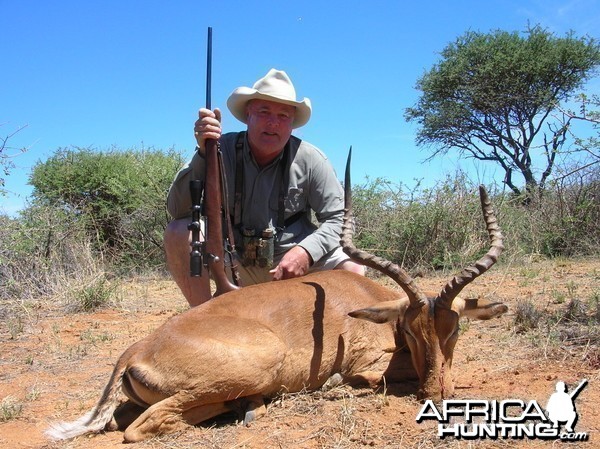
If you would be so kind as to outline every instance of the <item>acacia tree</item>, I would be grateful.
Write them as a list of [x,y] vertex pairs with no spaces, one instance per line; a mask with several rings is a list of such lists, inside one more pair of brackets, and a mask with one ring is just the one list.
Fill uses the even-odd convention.
[[[504,182],[515,194],[524,196],[526,203],[537,189],[543,189],[568,138],[572,117],[560,112],[560,105],[567,100],[592,76],[600,63],[600,48],[593,38],[577,38],[570,32],[564,37],[557,37],[538,26],[526,29],[524,34],[497,31],[490,33],[468,32],[446,47],[441,54],[443,59],[417,81],[417,88],[423,92],[415,106],[406,110],[405,118],[420,125],[416,140],[419,146],[426,145],[432,148],[430,159],[454,149],[458,150],[460,155],[499,164],[505,172]],[[525,188],[514,178],[514,173],[522,175]]]

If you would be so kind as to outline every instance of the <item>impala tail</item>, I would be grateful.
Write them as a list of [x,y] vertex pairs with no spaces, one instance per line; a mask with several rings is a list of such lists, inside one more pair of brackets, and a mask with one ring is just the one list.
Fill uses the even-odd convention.
[[113,414],[120,402],[120,393],[123,376],[126,370],[128,357],[121,357],[114,369],[111,377],[105,388],[102,396],[94,409],[73,422],[62,422],[52,423],[49,428],[45,431],[46,436],[54,440],[64,440],[73,438],[88,433],[95,433],[103,431],[108,423],[112,420]]

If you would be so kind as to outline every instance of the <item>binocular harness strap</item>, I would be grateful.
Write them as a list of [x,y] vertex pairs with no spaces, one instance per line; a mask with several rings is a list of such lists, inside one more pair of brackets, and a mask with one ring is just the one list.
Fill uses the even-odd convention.
[[[281,178],[278,202],[278,208],[277,229],[282,230],[286,227],[294,223],[304,215],[305,211],[298,212],[285,220],[285,197],[289,182],[289,163],[291,139],[285,144],[282,157],[279,163]],[[237,135],[235,147],[236,151],[235,188],[233,222],[235,227],[239,229],[242,223],[242,212],[244,176],[243,163],[243,155],[244,139],[246,133],[242,131]]]

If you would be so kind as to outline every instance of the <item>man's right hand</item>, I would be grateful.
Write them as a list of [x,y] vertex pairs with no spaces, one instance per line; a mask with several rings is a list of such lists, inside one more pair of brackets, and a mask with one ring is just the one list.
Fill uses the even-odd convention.
[[194,126],[194,133],[199,151],[199,152],[203,157],[205,154],[205,144],[206,140],[211,139],[218,140],[221,136],[221,109],[215,108],[214,112],[205,108],[201,108],[198,113],[199,117]]

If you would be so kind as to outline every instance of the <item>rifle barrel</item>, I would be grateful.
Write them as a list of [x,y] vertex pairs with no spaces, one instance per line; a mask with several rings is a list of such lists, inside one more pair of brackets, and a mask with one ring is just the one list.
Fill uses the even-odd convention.
[[206,108],[210,110],[211,108],[211,80],[212,74],[211,76],[212,68],[212,27],[208,27],[207,50],[207,64],[206,87]]
[[588,381],[587,379],[583,379],[580,384],[576,387],[574,391],[570,393],[570,397],[574,400],[576,396],[578,396],[582,389],[587,385]]

